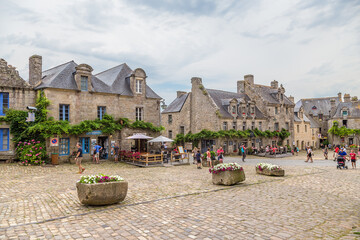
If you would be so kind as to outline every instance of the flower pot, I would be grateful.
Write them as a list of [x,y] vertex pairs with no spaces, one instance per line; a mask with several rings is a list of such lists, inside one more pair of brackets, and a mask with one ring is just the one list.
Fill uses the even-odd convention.
[[275,170],[270,170],[266,168],[261,170],[257,168],[254,169],[256,169],[256,173],[258,174],[270,176],[283,176],[285,175],[285,171],[283,169]]
[[59,164],[58,157],[58,153],[51,153],[51,161],[52,165],[58,165]]
[[77,189],[78,197],[81,203],[85,205],[105,205],[114,204],[124,200],[126,196],[128,188],[128,182],[124,181],[118,181],[116,182],[108,182],[102,183],[88,184],[77,182],[76,185]]
[[233,185],[239,182],[241,182],[245,180],[245,174],[243,169],[239,170],[231,171],[225,171],[217,173],[218,174],[212,173],[212,180],[213,184],[220,185],[224,185],[228,186]]

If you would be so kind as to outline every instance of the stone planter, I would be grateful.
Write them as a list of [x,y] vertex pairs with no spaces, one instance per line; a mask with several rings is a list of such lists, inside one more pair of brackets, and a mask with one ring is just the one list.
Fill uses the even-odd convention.
[[271,170],[265,169],[259,170],[259,169],[255,167],[256,169],[256,173],[258,174],[270,176],[283,176],[285,175],[285,171],[283,169],[277,170]]
[[213,184],[220,185],[224,185],[228,186],[233,185],[239,182],[241,182],[245,180],[245,175],[244,170],[238,170],[234,171],[225,171],[217,173],[218,174],[212,173],[212,180]]
[[124,200],[126,196],[128,188],[128,182],[124,181],[119,181],[117,182],[110,182],[91,184],[86,184],[78,182],[76,185],[77,189],[78,197],[81,203],[85,205],[105,205],[114,204]]

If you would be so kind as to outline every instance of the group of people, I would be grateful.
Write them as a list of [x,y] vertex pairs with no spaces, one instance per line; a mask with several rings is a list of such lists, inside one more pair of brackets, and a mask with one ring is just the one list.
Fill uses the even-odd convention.
[[343,160],[347,160],[351,161],[352,167],[354,169],[356,169],[356,162],[359,157],[360,153],[360,146],[358,150],[358,154],[354,151],[356,151],[353,147],[350,152],[348,156],[347,151],[348,150],[344,147],[336,146],[334,150],[334,161],[338,160],[338,158],[342,158]]
[[[196,147],[195,147],[192,152],[193,154],[193,161],[194,165],[196,162],[198,170],[199,169],[201,169],[201,155],[200,150]],[[213,167],[212,164],[211,156],[211,152],[210,148],[208,148],[206,153],[205,154],[208,168],[209,167]],[[224,151],[222,147],[221,147],[216,151],[217,157],[220,163],[223,163],[224,155]]]
[[[77,150],[75,158],[76,164],[78,165],[79,171],[78,173],[80,174],[84,172],[85,170],[85,169],[81,164],[83,157],[83,150],[80,143],[78,142],[76,145]],[[99,164],[100,152],[103,148],[99,145],[96,142],[95,145],[93,148],[93,161],[95,164]],[[115,143],[114,149],[115,157],[115,162],[118,162],[119,148],[117,144]]]

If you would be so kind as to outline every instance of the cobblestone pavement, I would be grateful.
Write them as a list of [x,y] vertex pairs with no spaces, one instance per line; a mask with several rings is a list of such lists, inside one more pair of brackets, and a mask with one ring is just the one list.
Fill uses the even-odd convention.
[[[87,207],[80,204],[77,197],[75,183],[80,176],[75,165],[64,164],[54,167],[23,167],[12,164],[0,164],[0,173],[3,178],[0,187],[0,239],[320,239],[355,239],[360,234],[360,195],[359,190],[360,170],[338,170],[334,167],[312,165],[298,166],[289,166],[285,163],[286,178],[275,178],[255,174],[254,165],[247,162],[244,167],[247,178],[245,182],[232,187],[216,186],[211,184],[211,176],[205,168],[198,170],[194,165],[172,167],[140,168],[120,163],[107,162],[99,165],[85,163],[86,173],[91,174],[101,173],[122,175],[129,183],[128,197],[120,204],[104,207]],[[271,161],[263,159],[263,162]]]

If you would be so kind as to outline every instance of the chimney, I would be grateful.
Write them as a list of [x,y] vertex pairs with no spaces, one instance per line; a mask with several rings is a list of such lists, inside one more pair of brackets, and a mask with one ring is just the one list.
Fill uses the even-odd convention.
[[202,85],[202,79],[198,77],[192,77],[191,80],[192,85],[197,84],[198,85]]
[[278,89],[278,81],[275,80],[271,82],[271,88],[276,89]]
[[336,102],[335,99],[331,99],[330,101],[331,107],[331,111],[333,111],[334,110],[336,106]]
[[42,76],[42,57],[38,55],[34,55],[29,58],[29,81],[30,85],[34,86],[41,82]]
[[178,98],[183,95],[187,93],[188,92],[181,91],[177,91],[177,98]]
[[251,86],[255,85],[254,84],[254,76],[250,74],[244,76],[244,81],[250,85]]
[[293,104],[294,102],[294,97],[290,95],[288,98]]
[[357,102],[358,101],[358,97],[356,96],[354,96],[351,98],[351,102]]
[[351,100],[350,94],[344,94],[344,102],[350,102]]
[[245,81],[243,80],[239,81],[237,81],[237,92],[238,94],[245,93]]
[[342,102],[342,95],[340,91],[338,94],[339,103],[340,102]]

